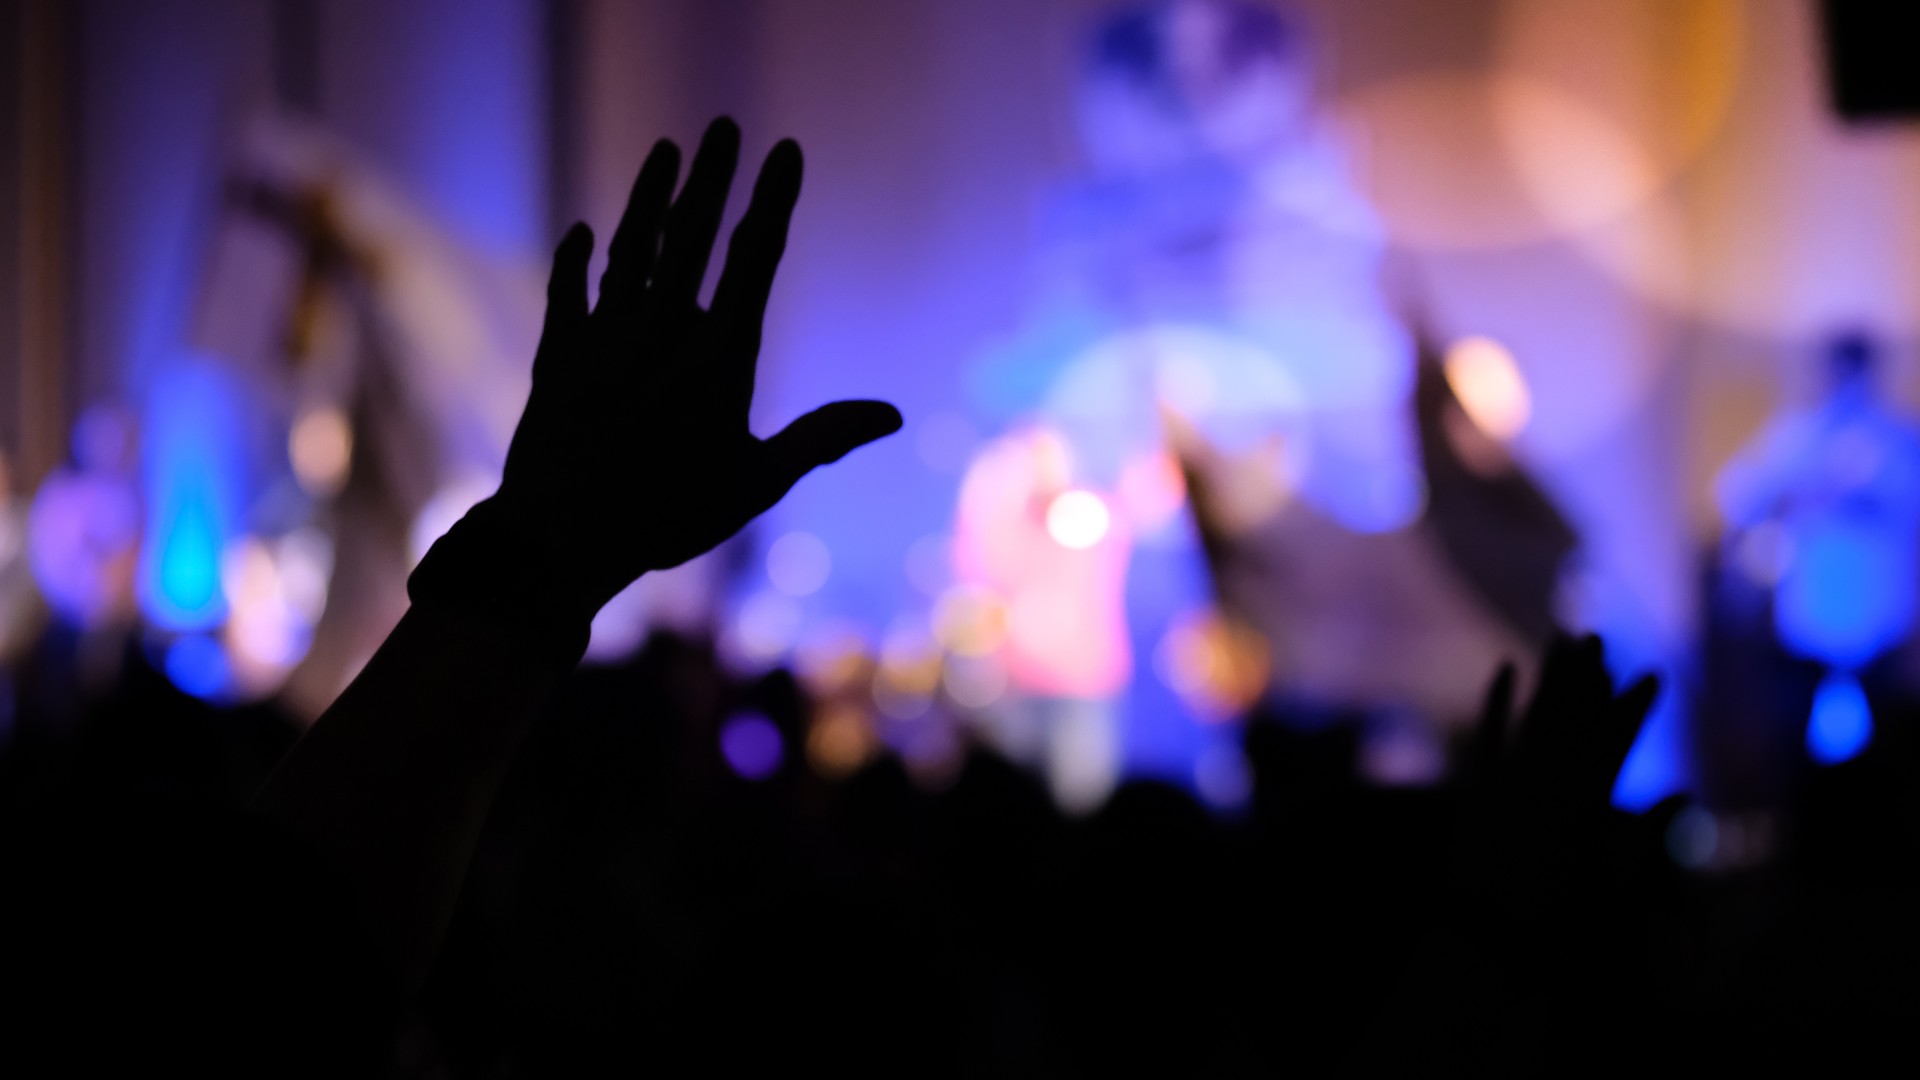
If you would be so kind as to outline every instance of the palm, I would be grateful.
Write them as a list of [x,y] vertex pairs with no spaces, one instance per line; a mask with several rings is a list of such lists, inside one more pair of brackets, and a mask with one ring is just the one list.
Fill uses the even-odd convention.
[[663,140],[644,164],[612,243],[597,306],[589,312],[585,274],[593,237],[583,225],[569,231],[556,256],[546,324],[535,363],[533,393],[513,441],[499,498],[576,558],[569,571],[597,606],[645,571],[676,566],[722,542],[780,499],[807,472],[900,427],[899,413],[890,405],[868,401],[836,402],[810,413],[766,441],[752,436],[748,422],[764,314],[800,184],[801,158],[797,145],[782,141],[768,157],[742,221],[734,232],[710,308],[702,310],[697,301],[738,157],[738,129],[723,119],[709,128],[677,200],[678,150]]

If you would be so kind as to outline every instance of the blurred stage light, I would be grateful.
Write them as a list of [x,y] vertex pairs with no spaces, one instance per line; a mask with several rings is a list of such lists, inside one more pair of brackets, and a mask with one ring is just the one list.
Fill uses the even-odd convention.
[[41,595],[55,612],[81,628],[94,628],[111,620],[126,602],[139,526],[139,505],[131,485],[116,477],[61,469],[50,474],[35,494],[28,516],[27,538],[29,566]]
[[1046,744],[1045,765],[1049,786],[1057,804],[1068,813],[1083,814],[1096,810],[1118,784],[1122,763],[1122,746],[1118,722],[1109,703],[1085,699],[1059,698],[1044,703],[1049,712],[1044,727]]
[[1258,632],[1238,621],[1228,620],[1211,610],[1191,612],[1176,620],[1162,639],[1153,657],[1156,672],[1202,720],[1218,722],[1238,717],[1265,692],[1271,672],[1268,644]]
[[1444,363],[1445,376],[1451,389],[1470,419],[1485,433],[1503,442],[1512,440],[1524,430],[1531,416],[1531,398],[1526,384],[1510,351],[1500,343],[1489,338],[1476,336],[1459,340],[1447,352]]
[[1254,788],[1253,774],[1244,753],[1237,745],[1220,744],[1209,747],[1196,758],[1194,769],[1194,787],[1206,803],[1217,810],[1232,811],[1245,806],[1252,796]]
[[784,741],[777,727],[766,716],[748,713],[735,716],[727,720],[722,727],[719,740],[724,759],[735,774],[750,781],[764,780],[778,771],[784,759]]
[[1047,507],[1046,522],[1049,535],[1062,546],[1075,550],[1091,548],[1107,535],[1111,522],[1110,514],[1104,501],[1092,492],[1080,489],[1064,492],[1053,498]]
[[941,658],[933,640],[917,628],[904,622],[889,633],[882,647],[873,682],[873,700],[880,713],[892,720],[907,721],[925,715],[931,707],[933,695],[941,680]]
[[[309,647],[313,618],[306,611],[318,612],[318,605],[303,609],[291,600],[280,552],[289,549],[286,544],[270,544],[255,536],[244,536],[230,544],[222,559],[222,582],[230,612],[222,637],[229,651],[234,693],[243,698],[261,697],[278,689]],[[298,556],[298,544],[290,548]]]
[[988,655],[999,648],[1007,636],[1009,617],[1006,605],[998,596],[981,587],[961,585],[948,589],[936,604],[932,620],[935,639],[948,651],[961,656],[974,657]]
[[742,605],[733,621],[731,635],[736,649],[742,657],[753,663],[769,663],[777,661],[793,647],[802,619],[802,612],[793,599],[778,593],[763,591],[752,596]]
[[256,607],[277,598],[280,588],[273,557],[257,536],[244,536],[231,543],[223,554],[221,566],[222,585],[229,603],[238,606]]
[[983,709],[993,705],[1004,695],[1008,685],[1008,676],[1005,666],[998,658],[988,656],[979,658],[953,657],[946,662],[942,675],[942,686],[949,698],[957,705],[966,709]]
[[1714,814],[1703,807],[1689,806],[1674,818],[1667,831],[1666,846],[1670,856],[1676,864],[1688,870],[1703,871],[1712,867],[1718,853],[1720,830]]
[[1816,691],[1806,738],[1808,750],[1819,763],[1829,765],[1844,762],[1859,754],[1871,739],[1873,728],[1871,709],[1863,689],[1852,675],[1835,672],[1824,679]]
[[211,700],[223,697],[231,689],[233,673],[227,654],[216,640],[204,634],[189,634],[176,639],[165,651],[164,670],[169,680],[182,691],[199,698]]
[[349,472],[353,438],[347,415],[337,407],[322,406],[306,410],[296,419],[289,432],[288,454],[295,476],[304,491],[317,498],[328,498],[338,493],[345,485]]
[[809,763],[819,774],[830,779],[844,778],[861,768],[877,754],[880,743],[865,713],[855,707],[842,704],[824,707],[816,715],[808,733],[807,754]]
[[1420,72],[1368,83],[1336,105],[1345,118],[1370,135],[1372,194],[1396,241],[1424,248],[1500,248],[1569,237],[1642,208],[1699,156],[1725,124],[1738,81],[1741,18],[1736,0],[1678,0],[1657,6],[1635,0],[1570,0],[1566,3],[1508,0],[1494,63],[1480,71]]
[[792,597],[804,597],[815,593],[825,585],[831,572],[831,554],[824,542],[810,532],[794,531],[781,536],[769,547],[766,558],[766,572],[773,586],[782,593]]
[[1677,865],[1694,872],[1721,873],[1751,869],[1769,862],[1776,854],[1776,828],[1771,815],[1764,811],[1719,814],[1700,806],[1689,806],[1676,816],[1667,833],[1666,844],[1669,855]]
[[170,630],[205,630],[220,624],[226,613],[220,582],[220,558],[237,521],[245,456],[239,429],[242,391],[234,374],[211,363],[177,365],[156,378],[148,395],[142,472],[148,519],[140,566],[139,593],[143,612],[155,625]]
[[333,566],[333,545],[331,539],[318,528],[306,527],[294,531],[279,539],[275,546],[275,559],[287,601],[308,623],[316,623],[324,611]]
[[1395,712],[1374,717],[1363,739],[1359,754],[1362,773],[1374,783],[1384,787],[1415,787],[1436,784],[1445,776],[1447,755],[1436,733],[1421,717],[1409,713]]
[[822,700],[853,692],[858,686],[862,693],[874,665],[863,634],[852,623],[830,621],[827,625],[812,627],[795,646],[792,660],[794,669],[814,699]]

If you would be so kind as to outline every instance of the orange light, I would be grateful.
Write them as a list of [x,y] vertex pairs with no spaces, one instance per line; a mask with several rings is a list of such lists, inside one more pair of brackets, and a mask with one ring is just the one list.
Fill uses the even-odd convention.
[[838,779],[852,774],[873,758],[878,752],[879,742],[865,714],[857,708],[847,705],[836,705],[824,708],[815,715],[808,734],[806,749],[808,761],[815,771],[830,779]]
[[1257,701],[1268,685],[1271,668],[1266,640],[1252,628],[1208,610],[1188,614],[1177,621],[1161,641],[1154,663],[1160,676],[1203,719],[1218,722],[1236,717]]
[[303,489],[316,497],[329,497],[339,492],[345,485],[350,464],[353,441],[351,427],[345,414],[337,407],[325,406],[306,411],[294,422],[289,435],[288,454],[296,478]]
[[1448,349],[1444,364],[1445,376],[1455,396],[1474,424],[1487,434],[1504,442],[1516,437],[1526,427],[1531,415],[1531,396],[1512,354],[1505,346],[1489,338],[1476,336],[1463,339]]

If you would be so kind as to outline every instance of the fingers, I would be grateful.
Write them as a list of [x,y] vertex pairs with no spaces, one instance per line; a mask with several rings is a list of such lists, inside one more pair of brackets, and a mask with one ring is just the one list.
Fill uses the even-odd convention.
[[637,176],[621,220],[609,244],[607,269],[601,278],[600,311],[630,319],[641,300],[653,271],[659,246],[660,232],[679,172],[679,151],[676,145],[664,138],[654,145]]
[[1496,771],[1505,749],[1515,683],[1517,676],[1515,667],[1511,662],[1502,664],[1490,686],[1472,740],[1472,768],[1484,776]]
[[742,410],[750,403],[763,322],[776,271],[785,249],[788,231],[801,184],[803,162],[799,146],[790,139],[779,142],[770,153],[757,178],[749,206],[730,238],[726,257],[710,311],[721,339],[722,359],[730,368],[725,377]]
[[720,224],[739,153],[740,131],[730,118],[715,119],[704,134],[679,197],[667,213],[664,233],[652,283],[652,297],[661,312],[682,312],[694,309]]
[[533,377],[536,383],[551,377],[554,368],[578,358],[577,330],[588,314],[587,271],[593,247],[593,232],[583,223],[576,223],[569,229],[557,248],[548,287],[547,307],[540,343],[535,355]]
[[812,469],[837,461],[852,450],[898,431],[903,423],[900,413],[892,404],[876,401],[840,401],[821,407],[797,419],[764,443],[767,464],[760,493],[761,510],[771,506]]
[[1649,674],[1638,679],[1616,700],[1613,717],[1615,729],[1613,733],[1615,744],[1614,772],[1624,763],[1661,689],[1660,679],[1657,675]]

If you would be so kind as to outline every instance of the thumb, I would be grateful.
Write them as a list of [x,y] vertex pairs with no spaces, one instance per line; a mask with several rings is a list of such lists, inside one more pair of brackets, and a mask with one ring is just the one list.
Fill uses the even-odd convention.
[[898,431],[904,422],[898,410],[890,404],[878,401],[853,400],[830,403],[801,416],[765,442],[764,506],[772,506],[807,473],[822,465],[831,464],[853,450]]

